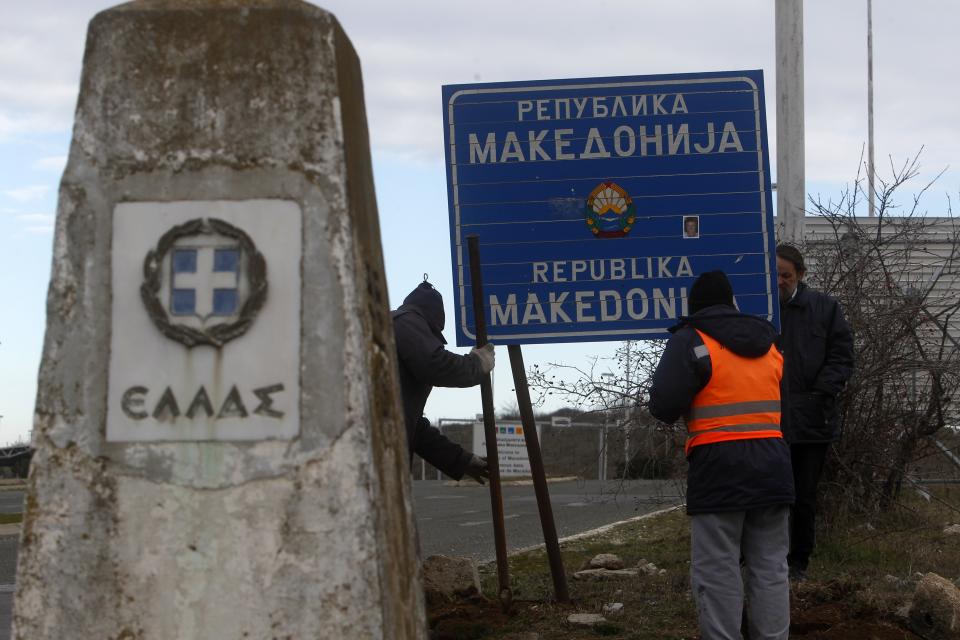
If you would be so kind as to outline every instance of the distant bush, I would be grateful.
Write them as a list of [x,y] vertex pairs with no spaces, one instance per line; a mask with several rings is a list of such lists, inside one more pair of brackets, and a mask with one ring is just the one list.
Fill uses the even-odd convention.
[[625,475],[623,463],[618,464],[616,477],[630,479],[668,479],[675,478],[679,469],[677,462],[672,456],[667,458],[652,456],[638,452],[631,459]]

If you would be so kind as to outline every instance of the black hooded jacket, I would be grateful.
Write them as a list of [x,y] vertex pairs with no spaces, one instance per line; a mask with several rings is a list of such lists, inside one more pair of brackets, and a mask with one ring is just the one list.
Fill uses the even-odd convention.
[[[689,514],[744,510],[777,505],[791,505],[795,499],[789,447],[782,438],[757,438],[700,445],[692,448],[688,457],[687,510]],[[672,335],[654,374],[650,397],[650,413],[668,424],[687,414],[697,393],[705,387],[713,374],[709,355],[699,356],[696,348],[704,344],[695,329],[704,332],[738,355],[754,359],[765,355],[778,338],[773,325],[762,319],[740,313],[728,305],[713,305],[681,320],[680,324],[671,329]]]
[[392,313],[398,357],[404,414],[410,457],[415,453],[450,477],[460,480],[472,455],[457,444],[450,441],[438,430],[432,427],[421,415],[433,386],[450,387],[469,387],[479,384],[483,376],[478,356],[458,355],[446,350],[442,332],[445,322],[442,296],[428,283],[424,282],[408,295],[401,306]]

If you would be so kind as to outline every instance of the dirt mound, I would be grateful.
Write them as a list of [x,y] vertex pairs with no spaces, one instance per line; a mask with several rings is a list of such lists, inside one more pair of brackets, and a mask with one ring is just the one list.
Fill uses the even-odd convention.
[[499,602],[476,594],[468,599],[445,603],[432,603],[428,610],[428,624],[430,631],[430,640],[472,640],[507,626],[511,616],[503,612]]
[[[651,613],[662,613],[666,603],[656,592],[655,577],[647,581],[643,587],[621,585],[622,591],[598,594],[566,604],[534,599],[515,599],[510,613],[503,612],[498,601],[481,595],[427,606],[431,640],[469,640],[502,638],[513,640],[526,637],[523,633],[535,632],[545,640],[560,640],[586,637],[584,630],[571,627],[565,622],[570,612],[600,612],[600,603],[627,596],[627,610],[623,616],[610,619],[609,624],[592,633],[625,640],[639,637],[670,639],[681,637],[696,638],[696,613],[690,601],[688,608],[676,611],[676,617],[667,616],[655,617]],[[873,590],[870,583],[847,576],[822,583],[808,581],[792,587],[790,638],[834,640],[924,640],[893,618],[894,604],[903,604],[892,592],[887,599]],[[677,586],[686,590],[686,582],[682,580]],[[643,598],[628,600],[643,591]]]
[[894,624],[880,619],[877,614],[869,615],[865,613],[851,614],[850,607],[843,603],[833,602],[815,605],[807,609],[792,612],[791,621],[790,638],[814,638],[828,640],[922,640],[921,637]]

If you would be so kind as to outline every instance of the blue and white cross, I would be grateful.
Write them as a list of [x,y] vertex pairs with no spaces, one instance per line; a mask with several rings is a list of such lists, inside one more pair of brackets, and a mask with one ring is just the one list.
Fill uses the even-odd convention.
[[174,248],[172,254],[172,269],[170,311],[174,316],[195,316],[203,320],[211,316],[229,316],[237,313],[239,305],[239,282],[240,246],[214,247],[188,247]]

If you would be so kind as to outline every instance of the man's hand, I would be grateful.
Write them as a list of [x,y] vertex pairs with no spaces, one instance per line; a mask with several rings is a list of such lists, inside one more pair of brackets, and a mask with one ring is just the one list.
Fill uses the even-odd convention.
[[495,358],[494,345],[488,342],[484,346],[479,348],[475,347],[470,351],[470,355],[476,355],[480,362],[482,373],[486,374],[493,370],[495,363]]
[[473,455],[470,460],[464,472],[464,474],[472,478],[482,485],[485,484],[484,479],[489,479],[489,469],[487,461],[484,457]]

